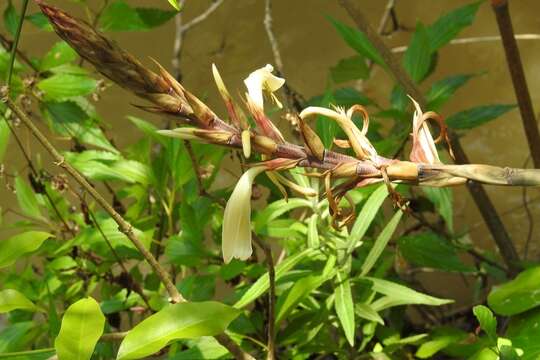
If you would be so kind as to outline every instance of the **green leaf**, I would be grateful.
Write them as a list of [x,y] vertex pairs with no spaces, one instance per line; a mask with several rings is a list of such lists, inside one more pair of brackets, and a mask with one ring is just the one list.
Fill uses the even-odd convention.
[[425,359],[432,358],[434,354],[435,354],[441,350],[446,348],[453,344],[455,344],[467,338],[467,333],[461,330],[453,328],[442,328],[440,329],[436,329],[430,336],[430,340],[427,341],[420,345],[415,355],[417,357],[421,359]]
[[518,314],[540,305],[540,283],[538,280],[540,277],[540,266],[528,269],[522,272],[514,279],[499,286],[495,286],[491,291],[488,297],[488,305],[494,312],[500,315],[509,316]]
[[454,300],[436,298],[416,291],[405,286],[386,280],[370,277],[363,277],[363,279],[369,280],[372,284],[372,290],[379,293],[387,296],[394,301],[403,304],[401,305],[410,304],[418,304],[436,306],[452,303]]
[[50,359],[55,356],[56,353],[54,349],[50,348],[43,349],[24,351],[19,351],[11,353],[0,353],[0,359],[23,360],[46,360]]
[[452,188],[421,187],[423,191],[429,200],[434,204],[437,211],[445,221],[447,228],[451,231],[453,231],[453,203]]
[[109,4],[100,17],[99,26],[102,31],[145,31],[159,26],[165,23],[176,15],[176,11],[163,10],[155,8],[133,8],[125,2],[120,0]]
[[356,219],[348,238],[347,249],[348,253],[351,253],[364,236],[387,196],[388,196],[388,191],[386,185],[380,185],[369,197]]
[[511,318],[505,336],[512,340],[513,347],[522,349],[524,353],[521,360],[538,360],[540,356],[540,343],[538,340],[540,325],[540,308],[535,309]]
[[229,353],[227,349],[218,342],[215,338],[211,337],[202,337],[198,339],[186,341],[186,345],[189,349],[178,352],[173,355],[169,353],[167,360],[182,360],[205,359],[224,359]]
[[30,21],[30,23],[42,30],[50,32],[54,31],[53,30],[53,28],[48,19],[43,13],[39,12],[37,13],[32,14],[25,16],[26,20]]
[[177,11],[180,11],[181,10],[181,6],[182,4],[178,1],[180,0],[168,0],[169,4],[174,7]]
[[317,227],[319,216],[318,214],[312,214],[308,222],[308,233],[307,238],[308,246],[311,248],[315,249],[319,248],[320,244],[318,229]]
[[12,3],[12,1],[8,1],[7,6],[5,10],[3,15],[4,25],[7,31],[13,36],[15,35],[18,26],[19,18],[19,17]]
[[41,214],[38,204],[38,201],[36,195],[30,186],[18,175],[15,180],[15,187],[17,199],[19,206],[24,214],[36,219],[45,219]]
[[367,274],[375,264],[378,259],[384,250],[390,239],[396,229],[403,214],[404,213],[399,209],[381,232],[375,241],[373,246],[367,256],[361,268],[361,277]]
[[468,129],[476,127],[495,119],[507,112],[514,109],[517,106],[513,104],[496,104],[494,105],[486,105],[474,107],[457,113],[449,117],[446,122],[448,126],[454,129]]
[[170,342],[179,339],[190,339],[205,336],[212,336],[223,332],[234,319],[239,315],[240,311],[229,306],[216,302],[211,301],[196,303],[181,303],[168,306],[145,319],[128,332],[119,349],[117,360],[138,359],[148,356],[160,350]]
[[433,53],[452,40],[461,30],[470,25],[471,25],[474,20],[477,11],[482,1],[478,1],[456,9],[442,16],[427,29],[431,50]]
[[463,264],[458,255],[455,248],[447,240],[432,232],[424,232],[424,233],[401,237],[398,241],[399,252],[407,261],[417,266],[438,269],[446,271],[467,272],[475,271],[473,267]]
[[478,305],[473,307],[473,312],[479,323],[482,330],[487,334],[491,341],[496,342],[497,336],[497,320],[494,316],[490,309],[483,305]]
[[386,66],[381,56],[366,36],[365,34],[353,28],[348,26],[337,20],[329,17],[329,21],[331,22],[338,32],[342,38],[349,46],[360,54],[373,61],[383,67],[387,67]]
[[265,209],[257,213],[254,222],[254,228],[256,233],[262,234],[266,228],[269,222],[277,218],[285,213],[294,209],[302,207],[306,207],[310,208],[312,205],[311,201],[301,198],[289,198],[288,200],[282,199],[274,202],[265,207]]
[[6,120],[0,115],[0,163],[2,163],[4,158],[5,153],[7,149],[9,142],[10,134],[10,130]]
[[461,87],[466,84],[469,80],[475,76],[474,74],[461,74],[457,75],[451,76],[435,82],[431,86],[431,87],[426,96],[427,104],[428,102],[427,108],[434,111],[438,110],[443,104],[447,102],[454,93]]
[[0,313],[5,313],[17,309],[32,311],[36,311],[37,307],[28,299],[23,294],[18,291],[14,289],[7,289],[0,291]]
[[[267,291],[269,287],[269,278],[268,273],[265,273],[252,285],[234,305],[234,307],[240,309],[246,306],[252,302]],[[302,260],[306,259],[319,252],[313,249],[307,249],[287,258],[275,267],[275,280],[277,281],[297,264]]]
[[378,313],[373,308],[370,304],[364,303],[356,303],[355,306],[355,313],[360,317],[369,321],[377,322],[378,323],[382,325],[384,325],[384,321]]
[[103,333],[105,322],[105,318],[98,304],[93,298],[89,297],[80,300],[68,307],[62,319],[60,332],[55,340],[55,347],[59,359],[80,360],[89,360],[92,356],[97,342]]
[[335,66],[330,68],[331,77],[335,83],[339,83],[346,82],[351,80],[364,79],[368,77],[369,71],[364,56],[356,56],[346,58],[339,61]]
[[341,324],[348,342],[352,346],[354,346],[355,338],[355,321],[354,302],[352,297],[350,280],[348,278],[344,279],[341,273],[338,270],[337,275],[338,284],[335,288],[335,307],[336,313]]
[[10,352],[19,351],[24,348],[28,344],[29,340],[29,336],[36,327],[35,323],[31,321],[24,321],[20,322],[14,323],[0,331],[0,354],[8,353]]
[[323,275],[309,275],[297,280],[294,284],[286,293],[279,297],[276,306],[276,323],[280,322],[287,317],[292,310],[306,297],[325,282],[329,278]]
[[33,252],[39,248],[46,239],[47,239],[53,236],[49,233],[38,231],[29,231],[14,236],[0,242],[0,268],[9,266],[15,262],[20,257],[29,253]]
[[86,76],[75,75],[71,74],[60,74],[56,74],[37,83],[37,88],[44,92],[45,100],[63,101],[74,97],[88,95],[92,93],[96,90],[97,84],[96,80]]
[[77,57],[77,53],[64,41],[60,41],[55,44],[52,48],[43,58],[40,63],[40,71],[46,71],[58,66],[74,61]]
[[421,23],[417,23],[416,30],[406,51],[403,60],[403,65],[406,70],[414,81],[418,83],[422,81],[429,72],[432,56],[430,49],[430,44],[426,28]]

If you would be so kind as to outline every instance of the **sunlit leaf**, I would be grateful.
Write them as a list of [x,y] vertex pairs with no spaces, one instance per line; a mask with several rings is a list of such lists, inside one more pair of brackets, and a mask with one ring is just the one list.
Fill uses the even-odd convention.
[[492,341],[496,341],[497,337],[497,320],[489,308],[483,305],[478,305],[473,307],[473,312],[479,323],[481,328],[488,336]]
[[97,85],[97,81],[89,77],[69,74],[56,74],[38,82],[36,86],[39,90],[43,91],[46,100],[62,101],[74,97],[88,95],[95,91]]
[[29,231],[11,237],[6,240],[0,241],[0,268],[8,266],[14,263],[19,258],[38,249],[46,239],[47,239],[53,236],[49,233],[38,231]]
[[364,303],[356,303],[354,306],[355,314],[362,318],[367,320],[376,322],[382,325],[384,325],[384,321],[381,317],[373,308],[370,304]]
[[421,359],[425,359],[432,358],[433,355],[442,350],[448,347],[453,344],[455,344],[466,338],[468,334],[461,330],[453,328],[441,328],[435,330],[430,336],[429,340],[421,344],[416,353],[415,356]]
[[446,122],[448,126],[454,129],[468,129],[476,127],[495,119],[509,111],[514,109],[517,105],[509,104],[497,104],[495,105],[484,105],[471,108],[454,114],[447,118]]
[[416,291],[407,287],[406,286],[382,279],[370,277],[363,277],[372,283],[372,290],[379,293],[387,296],[393,300],[401,302],[403,304],[419,304],[437,306],[453,302],[453,300],[436,298]]
[[122,342],[117,356],[117,360],[138,359],[146,357],[160,350],[170,342],[179,339],[190,339],[216,335],[222,332],[228,327],[229,323],[239,315],[240,311],[231,307],[217,302],[210,301],[197,303],[180,303],[168,306],[156,313],[146,318],[132,329],[128,333]]
[[98,303],[93,298],[90,297],[80,300],[68,307],[62,318],[61,329],[55,341],[55,347],[59,360],[67,359],[72,360],[89,360],[92,356],[96,344],[103,332],[105,323],[105,317],[102,313]]
[[38,201],[36,195],[30,186],[18,175],[15,180],[15,186],[17,199],[19,206],[24,214],[36,219],[44,219],[39,208]]
[[540,342],[538,341],[538,337],[540,325],[540,307],[516,316],[511,316],[505,336],[512,340],[512,345],[523,350],[522,360],[537,360],[540,356]]
[[323,275],[309,275],[297,280],[294,284],[286,293],[279,297],[276,307],[276,323],[278,323],[287,317],[292,310],[306,297],[325,282],[328,278]]
[[62,41],[56,43],[51,49],[42,59],[40,63],[40,71],[46,71],[57,66],[65,64],[73,61],[77,58],[77,54],[74,49],[69,46],[66,42]]
[[105,31],[146,31],[161,25],[165,23],[176,15],[176,11],[165,10],[154,8],[136,8],[132,7],[122,0],[118,0],[109,4],[103,12],[100,18],[99,23],[100,28]]
[[18,291],[14,289],[7,289],[0,291],[0,313],[4,313],[9,312],[13,310],[19,309],[31,311],[36,311],[37,309],[35,305],[24,295]]
[[423,187],[422,189],[425,194],[430,201],[434,204],[437,211],[445,221],[447,228],[451,231],[453,231],[453,203],[452,188],[447,188]]
[[497,314],[506,316],[515,315],[536,307],[540,304],[540,283],[538,280],[540,277],[540,267],[533,267],[521,272],[516,278],[508,282],[493,288],[488,297],[488,305]]
[[6,120],[0,115],[0,163],[2,163],[9,143],[10,134],[10,130]]
[[336,313],[343,329],[348,342],[352,346],[354,346],[355,340],[355,319],[354,302],[352,297],[350,280],[346,278],[338,271],[336,279],[338,283],[334,290],[335,298],[335,307]]

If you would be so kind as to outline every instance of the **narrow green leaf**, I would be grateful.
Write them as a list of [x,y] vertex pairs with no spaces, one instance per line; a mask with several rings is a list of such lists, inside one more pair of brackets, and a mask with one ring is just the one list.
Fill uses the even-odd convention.
[[279,297],[276,306],[276,323],[280,322],[287,317],[292,310],[306,297],[324,283],[328,278],[323,275],[309,275],[297,280],[294,284],[286,293]]
[[478,305],[473,307],[473,312],[479,323],[482,330],[487,334],[491,341],[495,342],[497,338],[497,320],[489,308],[483,305]]
[[9,312],[13,310],[19,309],[31,311],[36,311],[37,307],[28,299],[23,294],[18,291],[14,289],[7,289],[0,291],[0,313],[4,313]]
[[307,239],[308,245],[310,248],[317,249],[320,245],[319,235],[317,225],[319,217],[318,214],[312,214],[308,222],[308,234]]
[[39,12],[25,16],[26,20],[30,21],[30,23],[42,30],[50,32],[54,31],[53,30],[53,28],[48,19],[43,13]]
[[20,257],[29,253],[33,252],[39,248],[46,239],[47,239],[53,236],[49,233],[38,231],[29,231],[14,236],[6,240],[0,241],[0,268],[9,266],[15,262]]
[[496,104],[494,105],[486,105],[475,107],[456,113],[449,117],[446,122],[448,126],[454,129],[468,129],[476,127],[495,119],[507,112],[514,109],[517,106],[513,104]]
[[348,342],[352,346],[354,346],[355,338],[355,319],[354,302],[352,297],[351,286],[349,279],[345,278],[338,270],[337,275],[338,284],[335,288],[335,307],[336,313],[341,324]]
[[170,342],[179,339],[191,339],[203,336],[213,336],[223,332],[234,319],[240,314],[239,310],[218,302],[209,301],[197,303],[180,303],[168,306],[147,318],[130,330],[120,346],[117,356],[117,360],[138,359],[146,357],[160,350]]
[[430,336],[430,340],[427,341],[420,345],[415,355],[417,357],[421,359],[425,359],[432,358],[437,352],[461,341],[467,338],[468,334],[461,330],[453,328],[442,328],[440,329],[436,329]]
[[420,23],[418,23],[414,34],[403,58],[403,65],[406,70],[414,81],[418,83],[422,81],[429,72],[432,56],[428,34],[426,28]]
[[56,74],[37,83],[37,88],[44,92],[45,100],[63,101],[74,97],[88,95],[95,91],[97,85],[97,81],[89,77],[69,74]]
[[363,56],[357,56],[359,55],[347,58],[341,60],[334,66],[330,68],[330,72],[333,80],[336,83],[340,83],[360,79],[364,79],[368,76],[369,70]]
[[277,218],[283,214],[294,209],[301,207],[311,207],[312,203],[308,200],[301,198],[289,198],[288,200],[282,199],[274,202],[265,207],[265,209],[257,213],[254,222],[254,228],[256,233],[261,233],[265,229],[269,222]]
[[176,15],[177,11],[164,10],[155,8],[136,8],[132,7],[124,1],[119,0],[109,4],[103,12],[99,22],[99,27],[104,31],[146,31],[159,26],[165,23]]
[[452,232],[453,230],[453,203],[452,188],[421,187],[423,191],[429,200],[434,204],[437,211],[441,216],[444,220],[448,229]]
[[9,142],[10,134],[10,130],[6,120],[0,115],[0,164],[3,162],[4,156],[8,146]]
[[46,71],[55,67],[74,61],[77,57],[77,53],[64,41],[60,41],[55,44],[51,49],[43,58],[40,63],[40,71]]
[[354,308],[355,310],[356,315],[360,317],[369,321],[373,321],[378,323],[382,325],[384,325],[384,321],[378,313],[370,304],[364,303],[357,303]]
[[428,103],[427,108],[430,110],[437,111],[443,104],[447,102],[456,91],[464,85],[472,78],[476,75],[473,74],[461,74],[457,75],[454,75],[435,82],[432,84],[430,89],[426,95],[426,99]]
[[431,51],[434,52],[452,40],[461,30],[470,25],[471,25],[474,20],[477,11],[482,1],[481,0],[456,9],[442,16],[427,29],[430,42]]
[[36,219],[43,219],[38,205],[38,201],[36,195],[30,186],[18,175],[15,180],[15,187],[17,199],[19,206],[24,214]]
[[348,253],[351,253],[357,245],[359,241],[361,241],[379,210],[384,200],[388,195],[388,191],[386,186],[380,185],[377,190],[372,193],[362,208],[356,219],[348,238],[347,245],[347,249]]
[[364,279],[369,280],[372,284],[372,290],[387,296],[394,301],[398,301],[404,304],[418,304],[436,306],[447,304],[453,302],[453,300],[447,299],[442,299],[423,294],[407,287],[390,281],[371,277],[364,277]]
[[[252,302],[267,291],[269,287],[269,280],[268,273],[265,273],[252,285],[234,305],[234,307],[240,309],[246,306]],[[303,259],[306,259],[319,252],[313,249],[307,249],[287,258],[275,267],[275,279],[277,281]]]
[[432,232],[424,232],[424,233],[401,237],[398,241],[399,251],[402,256],[409,262],[417,266],[438,269],[446,271],[467,272],[475,271],[473,267],[465,265],[460,259],[456,250],[449,241]]
[[515,315],[536,307],[540,305],[540,282],[537,280],[540,279],[540,265],[523,271],[514,279],[508,282],[493,288],[488,297],[488,305],[496,314],[507,316]]
[[46,348],[42,349],[25,351],[20,351],[8,353],[0,353],[0,359],[23,360],[46,360],[50,359],[55,356],[56,352],[53,348]]
[[5,10],[3,15],[4,25],[7,31],[13,36],[15,35],[19,20],[19,17],[13,5],[12,1],[8,1],[7,6]]
[[375,241],[373,246],[367,256],[361,268],[361,277],[367,274],[375,264],[378,259],[384,250],[395,230],[403,214],[404,213],[399,209],[381,232]]
[[351,48],[355,50],[360,54],[373,61],[382,67],[386,67],[382,57],[368,39],[365,34],[333,18],[329,17],[329,21],[331,22],[338,32],[342,38]]
[[89,360],[92,356],[97,342],[103,333],[105,322],[105,318],[98,304],[93,298],[89,297],[80,300],[68,307],[62,319],[60,332],[55,340],[55,347],[59,360]]

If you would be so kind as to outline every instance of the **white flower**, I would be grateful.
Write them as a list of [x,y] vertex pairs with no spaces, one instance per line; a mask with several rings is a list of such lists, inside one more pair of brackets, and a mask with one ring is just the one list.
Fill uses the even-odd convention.
[[233,257],[242,260],[246,260],[252,255],[251,234],[251,199],[253,182],[256,176],[266,170],[266,166],[258,166],[249,169],[242,175],[228,201],[224,213],[222,233],[222,250],[225,263],[229,263]]
[[281,108],[283,107],[273,93],[283,86],[285,82],[285,79],[276,76],[272,74],[273,66],[268,63],[266,66],[251,73],[244,81],[245,84],[248,90],[248,95],[251,99],[260,109],[264,109],[263,90],[269,93],[276,104]]

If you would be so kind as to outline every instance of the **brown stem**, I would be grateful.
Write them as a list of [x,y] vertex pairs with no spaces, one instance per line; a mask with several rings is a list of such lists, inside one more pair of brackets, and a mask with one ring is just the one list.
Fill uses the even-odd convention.
[[504,47],[507,63],[511,77],[520,112],[530,152],[535,168],[540,168],[540,134],[536,120],[528,87],[526,80],[518,46],[514,36],[514,32],[507,0],[491,0],[492,6],[494,11]]
[[[349,14],[357,26],[367,37],[383,58],[389,69],[397,81],[404,89],[409,94],[419,103],[422,108],[426,108],[427,103],[422,93],[401,65],[398,60],[376,32],[372,28],[367,20],[351,0],[339,0],[341,4]],[[516,270],[519,258],[513,243],[508,234],[493,204],[484,189],[479,183],[469,182],[467,184],[469,191],[490,231],[509,269]],[[452,145],[457,163],[466,165],[469,161],[457,137],[454,133],[451,137],[452,141]]]

